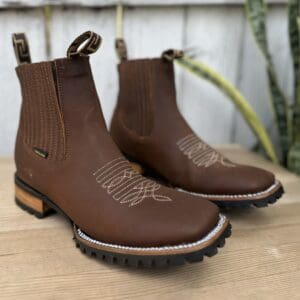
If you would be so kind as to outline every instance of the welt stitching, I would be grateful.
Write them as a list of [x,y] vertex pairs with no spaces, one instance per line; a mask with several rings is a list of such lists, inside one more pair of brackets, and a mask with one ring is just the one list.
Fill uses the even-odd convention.
[[135,251],[161,251],[170,250],[168,251],[183,249],[187,249],[193,247],[198,246],[206,242],[211,239],[220,232],[220,231],[223,227],[226,221],[227,220],[225,216],[221,214],[219,214],[219,220],[216,226],[205,236],[199,240],[191,243],[185,243],[172,246],[171,245],[151,247],[135,247],[122,245],[105,243],[94,239],[90,237],[74,225],[74,229],[77,233],[82,239],[94,244],[110,248],[114,248]]
[[260,192],[255,193],[241,194],[230,194],[232,195],[224,194],[208,194],[192,192],[180,188],[176,188],[176,190],[196,196],[208,198],[212,199],[216,198],[233,199],[246,198],[244,197],[250,198],[254,198],[258,196],[262,196],[269,193],[275,189],[280,185],[279,181],[276,180],[274,184],[265,190]]

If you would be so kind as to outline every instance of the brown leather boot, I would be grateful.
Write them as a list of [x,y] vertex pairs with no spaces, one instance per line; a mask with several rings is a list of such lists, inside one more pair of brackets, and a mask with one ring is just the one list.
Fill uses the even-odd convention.
[[[126,55],[119,55],[122,60],[118,67],[120,86],[117,106],[115,110],[111,126],[111,134],[117,144],[126,156],[143,167],[144,173],[156,177],[161,178],[166,182],[181,191],[198,196],[207,198],[222,207],[242,206],[247,207],[252,204],[258,207],[266,206],[276,201],[283,194],[283,189],[279,181],[275,179],[273,174],[258,168],[237,164],[229,160],[208,145],[195,134],[181,115],[177,107],[174,79],[173,60],[181,52],[169,50],[163,53],[161,58],[150,59],[128,60]],[[126,53],[123,42],[122,53]]]
[[71,221],[77,246],[85,253],[96,256],[106,261],[135,266],[148,266],[181,264],[185,262],[201,261],[204,255],[210,256],[216,253],[217,247],[222,246],[230,231],[229,221],[219,211],[215,205],[204,199],[199,201],[197,197],[182,194],[173,189],[167,188],[136,173],[120,152],[107,131],[95,87],[90,67],[88,55],[96,51],[100,45],[101,37],[91,32],[86,32],[77,38],[71,45],[67,53],[68,58],[58,59],[46,62],[31,63],[28,45],[24,34],[14,34],[14,44],[19,65],[16,69],[21,85],[23,99],[15,152],[16,172],[16,202],[19,206],[41,218],[54,211],[60,212]]

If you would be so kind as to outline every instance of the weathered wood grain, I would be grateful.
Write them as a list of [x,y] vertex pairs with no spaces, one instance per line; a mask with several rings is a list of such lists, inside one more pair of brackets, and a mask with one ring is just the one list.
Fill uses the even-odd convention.
[[[150,6],[156,5],[159,6],[182,5],[209,5],[232,4],[243,4],[245,0],[167,0],[163,1],[159,0],[121,0],[123,1],[115,0],[104,0],[100,1],[96,0],[0,0],[0,6],[5,8],[10,7],[37,7],[46,5],[61,6],[61,5],[68,6],[98,7],[113,6],[121,3],[128,6],[141,6],[145,5]],[[276,3],[274,4],[282,3],[286,3],[288,0],[266,0],[270,3]]]
[[[107,122],[109,124],[117,98],[118,83],[117,70],[117,58],[114,47],[115,31],[115,12],[113,9],[97,10],[92,10],[87,9],[55,9],[53,14],[51,32],[52,57],[59,57],[64,56],[69,43],[78,35],[86,30],[93,30],[100,33],[103,38],[103,44],[97,53],[91,56],[91,61],[94,78],[100,96],[102,108]],[[183,24],[183,9],[179,8],[163,8],[159,9],[151,8],[134,8],[126,11],[124,15],[124,36],[128,45],[128,53],[130,58],[139,58],[151,56],[160,56],[161,52],[166,49],[172,47],[182,48]],[[66,19],[71,21],[65,22]]]
[[300,293],[299,281],[300,277],[300,223],[299,219],[300,209],[299,195],[300,191],[300,178],[277,166],[273,165],[262,158],[237,146],[222,147],[222,152],[235,161],[256,165],[274,171],[285,187],[287,194],[276,204],[264,209],[256,209],[225,211],[232,221],[233,227],[233,235],[218,255],[210,259],[205,259],[203,263],[174,268],[158,270],[137,270],[108,265],[82,255],[75,247],[70,226],[62,217],[55,215],[42,220],[37,219],[15,206],[13,199],[13,178],[14,166],[11,159],[0,159],[0,281],[1,299],[174,299],[293,299],[299,299]]
[[41,9],[31,9],[33,10],[17,11],[0,11],[0,42],[1,46],[0,53],[0,133],[0,154],[12,154],[13,152],[14,143],[19,117],[20,102],[21,100],[19,85],[15,71],[16,61],[10,35],[15,32],[22,32],[26,31],[26,33],[30,42],[31,53],[33,61],[39,61],[45,59],[45,47],[43,15]]
[[[185,47],[195,47],[198,51],[197,58],[217,71],[236,85],[236,75],[240,59],[239,51],[242,46],[243,22],[243,17],[239,7],[224,7],[194,7],[188,8],[187,15],[187,21],[185,35]],[[214,86],[210,83],[185,72],[182,81],[183,92],[179,94],[179,103],[185,118],[200,136],[210,143],[223,143],[231,140],[231,134],[234,110],[231,102]]]
[[[252,37],[246,26],[242,6],[219,5],[215,6],[205,5],[201,6],[175,6],[165,7],[153,6],[129,8],[125,10],[124,30],[130,57],[135,58],[160,55],[161,51],[170,47],[185,49],[193,45],[199,49],[198,58],[212,66],[239,87],[253,105],[265,124],[272,133],[273,138],[276,142],[276,132],[269,104],[268,90],[263,62]],[[116,67],[117,61],[114,49],[115,21],[115,10],[112,6],[101,9],[82,7],[70,7],[64,8],[57,6],[53,9],[51,25],[50,24],[52,58],[65,56],[66,49],[72,39],[83,31],[89,29],[99,32],[103,37],[103,44],[98,53],[92,55],[91,59],[96,85],[99,92],[106,121],[109,123],[115,105],[118,86]],[[20,108],[20,91],[14,71],[15,62],[10,39],[11,32],[25,30],[30,39],[31,49],[34,62],[45,59],[45,41],[43,12],[40,7],[21,10],[0,10],[0,39],[2,47],[0,65],[0,85],[1,91],[0,112],[0,153],[5,155],[13,153],[14,143]],[[179,107],[195,131],[208,141],[214,143],[234,141],[249,147],[253,146],[256,140],[243,120],[226,97],[211,85],[177,68],[177,86]],[[271,29],[270,34],[271,50],[274,54],[276,67],[280,75],[280,83],[288,95],[292,95],[292,78],[289,59],[290,55],[287,41],[285,11],[283,5],[276,5],[269,8]]]

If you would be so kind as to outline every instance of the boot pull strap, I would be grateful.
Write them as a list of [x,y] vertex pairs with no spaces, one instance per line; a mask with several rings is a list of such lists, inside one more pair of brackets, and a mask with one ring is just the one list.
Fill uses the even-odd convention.
[[168,61],[172,61],[176,59],[181,58],[184,56],[184,52],[181,50],[171,49],[167,49],[169,50],[164,51],[161,56]]
[[13,34],[12,35],[12,41],[15,53],[16,58],[18,65],[26,64],[29,63],[30,65],[31,61],[30,51],[27,38],[25,34],[26,33],[15,33]]
[[101,44],[102,39],[101,39],[100,35],[97,34],[91,31],[87,31],[85,32],[79,36],[72,42],[67,51],[67,57],[72,58],[78,56],[87,56],[96,52],[100,46]]
[[127,48],[126,43],[123,37],[123,6],[120,4],[116,6],[116,22],[115,27],[116,31],[115,46],[116,52],[120,62],[124,61],[128,59]]
[[115,47],[118,57],[121,62],[126,60],[128,59],[127,52],[127,47],[124,39],[120,38],[116,38],[115,41]]

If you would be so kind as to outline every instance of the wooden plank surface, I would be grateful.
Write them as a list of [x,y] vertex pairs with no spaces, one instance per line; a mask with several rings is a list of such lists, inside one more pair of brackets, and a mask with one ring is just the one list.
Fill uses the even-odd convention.
[[75,247],[70,226],[62,217],[55,215],[42,220],[37,219],[14,205],[13,180],[14,166],[11,158],[0,158],[0,299],[169,299],[300,299],[300,199],[300,178],[280,167],[273,165],[262,158],[237,146],[222,146],[222,152],[235,161],[263,167],[275,173],[285,186],[286,194],[278,203],[267,208],[225,211],[233,224],[233,235],[217,256],[205,259],[203,263],[161,270],[130,269],[106,264],[82,255]]

